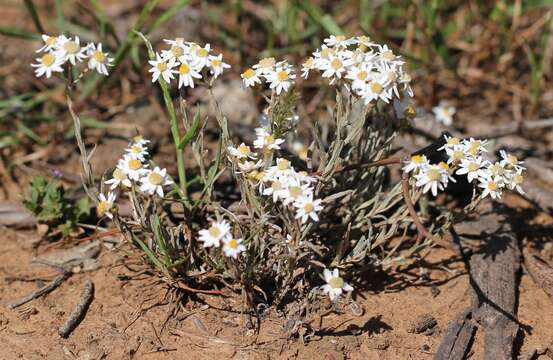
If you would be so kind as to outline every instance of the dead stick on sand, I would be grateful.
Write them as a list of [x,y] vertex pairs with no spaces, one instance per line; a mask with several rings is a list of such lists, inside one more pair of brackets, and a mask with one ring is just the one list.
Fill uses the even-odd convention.
[[20,299],[9,305],[9,309],[13,309],[29,302],[33,300],[54,290],[66,280],[71,274],[70,272],[64,271],[64,273],[60,275],[46,285],[26,296]]
[[79,324],[83,320],[86,313],[93,299],[94,293],[94,285],[91,280],[87,280],[82,291],[80,300],[72,312],[69,317],[63,325],[59,327],[58,332],[59,335],[64,338],[67,338],[71,333]]

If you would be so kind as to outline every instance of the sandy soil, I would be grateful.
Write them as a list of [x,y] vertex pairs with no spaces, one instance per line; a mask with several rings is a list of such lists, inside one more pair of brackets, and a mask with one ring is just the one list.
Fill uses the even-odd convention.
[[[0,340],[0,359],[210,359],[216,357],[223,359],[430,359],[437,348],[448,321],[469,304],[468,280],[462,264],[451,251],[434,247],[426,260],[432,263],[443,261],[449,265],[427,272],[429,281],[418,286],[398,275],[394,280],[380,276],[368,277],[368,288],[375,290],[356,294],[355,300],[364,310],[362,316],[356,316],[347,308],[344,313],[325,316],[320,324],[313,324],[314,335],[304,343],[298,339],[287,339],[282,328],[287,320],[271,312],[262,322],[259,336],[247,329],[239,312],[240,299],[203,297],[204,303],[188,302],[181,311],[170,317],[175,305],[164,297],[167,289],[162,285],[151,285],[153,279],[123,266],[120,255],[104,248],[100,256],[100,268],[90,272],[75,274],[50,294],[14,310],[7,308],[8,304],[34,290],[40,281],[48,281],[58,274],[48,266],[30,264],[33,257],[32,242],[38,238],[35,233],[2,230],[0,246]],[[527,275],[522,275],[518,316],[526,331],[519,334],[520,354],[535,346],[545,346],[553,341],[553,305],[542,290],[538,288]],[[77,303],[84,283],[89,278],[96,286],[95,297],[84,320],[68,339],[61,339],[56,331]],[[428,312],[439,322],[433,334],[414,334],[408,332],[411,322]],[[479,353],[482,349],[481,336],[475,339],[474,358],[480,358]],[[134,265],[133,269],[145,269]]]

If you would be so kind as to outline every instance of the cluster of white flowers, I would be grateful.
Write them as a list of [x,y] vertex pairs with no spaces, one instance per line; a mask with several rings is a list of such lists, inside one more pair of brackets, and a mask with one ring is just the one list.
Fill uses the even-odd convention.
[[452,175],[466,175],[469,183],[476,183],[481,190],[481,198],[488,196],[494,199],[500,199],[504,189],[515,190],[522,194],[524,192],[521,186],[523,179],[523,173],[525,169],[520,161],[513,155],[501,150],[501,161],[492,162],[484,159],[483,155],[486,151],[487,140],[480,140],[472,138],[462,140],[455,137],[445,136],[446,144],[439,149],[445,151],[448,157],[447,163],[431,164],[424,155],[414,155],[402,169],[407,173],[413,173],[416,180],[416,186],[421,187],[425,193],[430,190],[435,197],[438,191],[446,188],[449,181],[454,181]]
[[199,240],[203,242],[203,247],[220,247],[222,242],[224,254],[228,257],[237,258],[240,253],[246,250],[246,248],[242,243],[242,239],[239,239],[232,236],[230,224],[224,220],[214,223],[207,229],[203,229],[199,231]]
[[210,75],[215,79],[222,74],[224,70],[230,68],[229,64],[223,62],[223,54],[211,54],[211,48],[209,43],[203,47],[193,42],[186,42],[181,37],[174,40],[164,40],[171,48],[164,50],[160,53],[156,53],[156,59],[148,61],[152,68],[148,71],[152,73],[152,82],[156,81],[161,77],[165,82],[170,83],[178,74],[178,88],[185,87],[194,88],[194,81],[205,78],[208,70]]
[[[303,171],[297,172],[286,158],[276,158],[276,165],[269,166],[262,160],[258,160],[259,155],[251,150],[249,146],[242,143],[237,147],[229,146],[228,151],[231,161],[235,162],[239,171],[248,178],[258,183],[259,192],[263,195],[271,197],[275,203],[280,202],[285,206],[292,206],[295,210],[297,219],[304,223],[310,218],[314,221],[319,221],[318,213],[323,209],[320,199],[314,199],[312,183],[316,180]],[[256,128],[257,137],[253,144],[255,149],[259,149],[262,155],[279,149],[284,140],[276,138],[264,128]]]
[[42,37],[44,44],[37,52],[44,52],[45,54],[36,59],[36,63],[30,65],[36,68],[35,73],[38,78],[44,75],[48,78],[55,72],[63,72],[63,65],[68,62],[75,67],[78,62],[87,62],[88,69],[95,69],[99,74],[108,75],[107,67],[111,65],[113,58],[109,57],[108,53],[103,51],[101,42],[99,44],[89,43],[85,46],[81,46],[79,36],[73,38],[63,35],[55,36],[51,36],[43,34]]
[[282,91],[287,92],[292,85],[296,76],[293,71],[293,66],[286,61],[281,61],[277,62],[272,56],[261,60],[250,68],[246,69],[241,75],[243,82],[246,87],[252,87],[263,82],[268,83],[270,89],[274,89],[278,96]]
[[111,178],[104,183],[110,186],[110,190],[115,190],[116,188],[127,189],[133,186],[133,182],[139,185],[139,190],[144,193],[150,195],[156,194],[160,197],[164,196],[163,186],[172,185],[173,181],[168,177],[166,168],[160,169],[158,166],[153,169],[148,169],[148,164],[145,163],[149,155],[147,145],[150,141],[140,136],[136,136],[131,144],[125,151],[125,155],[119,160]]
[[332,302],[340,297],[344,291],[349,292],[353,291],[353,287],[344,281],[341,276],[340,278],[338,268],[331,271],[329,269],[325,268],[323,272],[324,278],[327,284],[323,285],[322,288],[323,292],[328,295]]
[[363,99],[367,104],[381,100],[388,104],[393,99],[397,109],[403,104],[404,110],[413,111],[412,106],[408,107],[413,92],[410,85],[411,78],[404,68],[404,61],[385,45],[376,44],[366,36],[347,38],[343,36],[331,36],[324,40],[324,44],[311,55],[302,65],[302,77],[308,78],[310,71],[316,70],[322,73],[322,77],[329,79],[329,84],[343,83],[350,88],[352,92]]

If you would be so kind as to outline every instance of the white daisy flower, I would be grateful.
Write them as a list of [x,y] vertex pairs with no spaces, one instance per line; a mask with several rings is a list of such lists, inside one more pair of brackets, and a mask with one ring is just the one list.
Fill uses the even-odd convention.
[[117,167],[116,167],[112,174],[112,178],[109,180],[105,181],[105,184],[110,185],[110,190],[113,190],[120,186],[123,186],[129,188],[133,185],[132,184],[130,180],[129,180],[123,170],[122,170]]
[[511,190],[515,190],[519,193],[524,195],[525,193],[521,185],[522,185],[524,179],[523,176],[523,169],[517,169],[516,172],[511,175],[506,185]]
[[456,173],[458,175],[466,175],[468,182],[472,182],[477,179],[484,176],[486,172],[482,168],[486,166],[486,162],[480,157],[471,157],[466,159],[461,160],[460,166]]
[[104,194],[100,193],[98,196],[99,201],[96,208],[97,212],[97,215],[100,217],[106,216],[111,219],[113,219],[113,215],[112,211],[114,208],[114,203],[116,199],[116,197],[115,193],[111,192],[109,192],[107,198]]
[[346,73],[347,67],[351,65],[351,59],[345,59],[339,56],[334,56],[336,57],[332,57],[321,66],[321,70],[323,70],[322,77],[327,78],[332,78],[329,83],[332,84],[337,80],[341,79],[343,73]]
[[160,55],[156,52],[156,60],[149,60],[148,63],[153,67],[148,71],[152,73],[152,82],[156,82],[159,78],[161,76],[166,83],[171,83],[170,82],[174,77],[172,68],[175,66],[175,59],[166,60],[162,59]]
[[121,169],[126,176],[131,180],[137,181],[149,171],[146,169],[147,165],[143,165],[141,161],[134,157],[128,155],[124,155],[123,159],[120,159],[117,167]]
[[247,161],[239,162],[238,165],[239,170],[243,173],[249,173],[255,170],[260,168],[262,166],[263,162],[264,161],[260,160],[256,162],[251,161]]
[[235,259],[236,259],[240,253],[245,251],[246,247],[245,246],[241,244],[242,240],[243,239],[237,239],[229,237],[223,240],[223,251],[226,257],[231,257]]
[[80,45],[80,39],[76,35],[74,40],[63,36],[64,37],[60,37],[56,46],[55,51],[63,62],[68,61],[73,65],[76,65],[76,62],[84,60],[86,57],[86,47],[82,48]]
[[508,153],[504,150],[500,150],[500,155],[502,159],[500,162],[502,166],[508,169],[513,169],[517,171],[526,169],[521,165],[525,162],[519,161],[517,157],[513,155]]
[[361,64],[358,66],[351,66],[348,70],[347,75],[346,73],[346,78],[352,80],[351,86],[352,90],[364,90],[366,86],[369,79],[369,75],[370,71],[368,69],[366,64]]
[[160,197],[164,197],[163,186],[171,185],[174,182],[168,178],[166,169],[161,169],[158,167],[156,167],[152,170],[145,174],[145,176],[140,179],[141,184],[140,191],[153,195],[155,192]]
[[287,91],[291,87],[293,83],[293,79],[295,79],[295,75],[292,73],[291,69],[287,66],[280,66],[275,69],[275,71],[270,73],[265,76],[270,85],[269,87],[276,90],[276,94],[279,95],[283,91]]
[[203,242],[203,247],[209,247],[214,246],[219,247],[222,239],[223,240],[226,238],[230,237],[230,224],[224,220],[220,222],[216,222],[212,223],[211,227],[207,229],[199,230],[199,236],[200,234],[199,240]]
[[232,67],[228,64],[223,62],[223,56],[224,55],[220,54],[218,56],[210,55],[208,59],[209,61],[208,65],[210,69],[210,73],[212,74],[214,78],[216,78],[222,74],[225,68],[226,69]]
[[275,59],[272,57],[267,57],[269,58],[264,58],[262,59],[256,64],[252,66],[256,71],[259,75],[267,75],[268,73],[273,71],[276,63]]
[[283,200],[283,204],[286,205],[293,203],[299,200],[300,198],[312,196],[313,192],[313,188],[309,187],[309,184],[302,184],[297,180],[289,183],[285,188],[281,190],[279,195]]
[[331,271],[329,269],[325,268],[323,272],[324,278],[327,284],[323,285],[322,289],[324,293],[328,295],[331,301],[334,301],[340,297],[344,291],[346,292],[350,292],[354,290],[352,286],[345,282],[341,276],[340,278],[338,268]]
[[247,68],[241,75],[245,87],[251,87],[256,85],[256,83],[261,83],[261,79],[258,76],[257,72],[251,68]]
[[315,68],[314,59],[313,57],[309,57],[302,65],[301,72],[301,77],[305,79],[307,79],[310,71],[314,69]]
[[484,178],[479,179],[480,182],[478,186],[483,189],[482,191],[481,198],[484,198],[489,195],[493,199],[500,199],[502,195],[502,188],[504,187],[504,183],[502,178],[498,176],[491,176],[491,175]]
[[63,67],[62,69],[63,61],[55,53],[49,52],[51,53],[47,53],[41,57],[36,59],[37,63],[35,64],[31,64],[31,66],[36,68],[35,71],[35,76],[40,77],[46,75],[47,78],[50,78],[53,72],[63,72]]
[[447,184],[449,179],[449,175],[447,171],[442,167],[438,165],[430,165],[425,168],[415,175],[417,187],[423,187],[423,192],[426,193],[430,190],[434,197],[437,195],[438,190],[443,190]]
[[181,88],[183,86],[187,87],[194,88],[194,78],[201,79],[202,75],[198,72],[195,69],[192,65],[186,62],[181,62],[180,66],[179,66],[177,71],[173,71],[174,73],[179,74],[178,88]]
[[453,149],[457,146],[461,144],[461,140],[459,138],[446,135],[444,135],[444,138],[446,142],[442,147],[438,148],[438,150],[442,150]]
[[165,39],[163,40],[171,46],[169,50],[162,50],[161,56],[166,62],[172,59],[176,60],[184,56],[189,54],[191,48],[185,43],[183,38],[178,38],[174,40],[169,40]]
[[486,146],[487,144],[487,140],[485,140],[475,139],[471,137],[470,139],[464,139],[462,142],[463,146],[465,147],[465,151],[472,156],[478,156],[482,154],[483,152],[487,152]]
[[108,76],[108,72],[107,67],[112,66],[113,58],[109,57],[107,52],[103,52],[101,42],[97,46],[91,42],[87,47],[88,65],[88,69],[94,69],[100,74]]
[[149,154],[147,148],[143,145],[141,143],[137,142],[138,143],[133,143],[129,148],[125,149],[125,152],[127,152],[129,157],[138,159],[142,162],[144,162],[146,158]]
[[256,140],[254,140],[253,144],[255,148],[259,148],[260,149],[264,148],[269,149],[276,150],[280,149],[280,144],[284,143],[285,140],[279,138],[275,139],[273,135],[267,132],[267,130],[263,128],[255,128],[255,132],[257,136]]
[[392,88],[386,88],[384,85],[385,80],[374,78],[370,80],[365,88],[360,91],[360,96],[365,100],[365,104],[369,104],[374,100],[381,100],[388,104],[392,97]]
[[134,143],[135,143],[141,146],[145,146],[152,141],[145,139],[142,135],[138,135],[134,137],[133,138]]
[[467,158],[467,155],[465,147],[461,145],[457,146],[449,147],[445,149],[446,153],[448,156],[447,163],[449,164],[456,163],[454,164],[459,164],[459,163]]
[[48,52],[54,50],[58,45],[58,41],[59,37],[46,35],[47,34],[42,34],[41,37],[44,43],[44,45],[35,52]]
[[264,188],[262,194],[266,196],[272,196],[273,202],[276,203],[282,196],[283,195],[282,190],[285,189],[286,185],[282,181],[277,179],[273,179],[271,182],[270,186],[268,186]]
[[244,144],[245,143],[241,143],[238,147],[230,146],[229,145],[227,149],[230,155],[239,159],[256,159],[256,154],[252,152],[249,146]]
[[309,195],[298,198],[293,204],[296,209],[296,214],[295,219],[301,219],[302,224],[306,222],[310,218],[314,221],[318,221],[319,219],[317,212],[321,211],[324,207],[320,205],[323,200],[319,199],[313,200],[313,194],[307,194]]
[[191,64],[195,69],[202,69],[207,66],[208,66],[209,62],[209,54],[211,50],[210,44],[209,43],[202,47],[198,46],[200,45],[195,44],[192,46],[191,53],[193,57]]
[[409,173],[413,171],[415,174],[419,172],[419,170],[428,167],[430,163],[429,162],[425,155],[413,155],[410,159],[409,161],[402,169],[404,172]]
[[341,35],[331,35],[327,38],[323,40],[326,45],[330,47],[344,47],[344,48],[350,45],[352,45],[356,43],[356,39],[355,38],[351,38],[347,39],[345,36]]
[[441,101],[438,106],[432,108],[434,114],[437,121],[442,123],[447,126],[451,126],[453,122],[453,117],[456,112],[456,108],[452,106],[447,105],[445,101]]

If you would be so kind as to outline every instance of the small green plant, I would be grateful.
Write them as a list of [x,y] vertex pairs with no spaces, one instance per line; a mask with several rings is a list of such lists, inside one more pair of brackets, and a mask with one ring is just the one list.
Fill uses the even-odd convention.
[[67,198],[63,187],[57,179],[49,179],[42,176],[33,177],[24,194],[23,199],[24,204],[37,218],[39,224],[47,225],[48,228],[47,233],[52,236],[60,234],[63,236],[70,236],[77,228],[79,223],[83,221],[90,216],[90,206],[87,196],[75,201],[73,201]]

